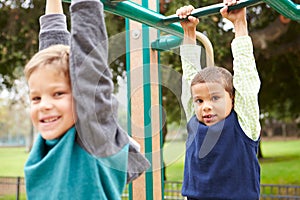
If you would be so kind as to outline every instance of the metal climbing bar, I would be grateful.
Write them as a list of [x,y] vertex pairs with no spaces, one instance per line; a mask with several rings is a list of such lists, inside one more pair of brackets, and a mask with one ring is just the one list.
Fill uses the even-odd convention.
[[[216,4],[199,8],[193,10],[191,14],[191,16],[193,16],[199,18],[205,16],[214,15],[212,14],[217,14],[221,11],[219,10],[224,7],[224,3],[218,3],[220,4]],[[264,2],[261,0],[244,0],[242,1],[241,1],[237,4],[233,6],[228,7],[228,9],[229,11],[242,8],[244,7],[253,6]],[[175,14],[164,18],[162,22],[164,25],[168,25],[168,24],[180,21],[179,17]]]
[[[290,0],[245,0],[241,1],[237,4],[228,8],[229,11],[236,9],[239,9],[244,7],[253,6],[263,3],[265,3],[272,7],[274,9],[279,13],[286,17],[296,21],[300,21],[300,5],[295,3]],[[205,16],[207,16],[219,13],[220,9],[224,7],[224,3],[218,3],[220,4],[216,4],[195,9],[190,15],[199,18]],[[165,18],[164,18],[162,23],[166,25],[176,22],[180,21],[179,17],[176,15],[171,15]]]
[[[167,17],[161,14],[143,7],[142,6],[131,1],[120,1],[100,0],[104,5],[105,11],[139,22],[155,28],[165,32],[182,38],[183,34],[182,27],[178,24],[173,22],[179,22],[179,18],[175,15],[172,15]],[[195,17],[199,17],[207,15],[219,13],[219,10],[225,5],[222,3],[214,5],[195,9]],[[241,8],[246,6],[255,5],[262,2],[261,0],[242,0],[239,4],[229,7],[230,10],[237,9]],[[62,0],[70,4],[71,0]]]
[[[167,33],[180,37],[182,37],[183,31],[180,25],[173,22],[179,22],[179,19],[177,15],[171,15],[167,17],[151,10],[147,9],[140,5],[130,1],[120,1],[100,0],[104,5],[104,9],[109,12],[139,22],[158,29]],[[229,11],[230,10],[238,9],[244,7],[253,6],[262,3],[266,3],[278,12],[284,16],[291,19],[296,21],[300,21],[300,5],[295,3],[290,0],[241,0],[238,4],[229,7]],[[224,5],[223,3],[219,3],[214,5],[198,8],[193,11],[191,15],[199,18],[199,17],[211,15],[220,13],[218,12]],[[70,4],[71,0],[62,0]]]
[[[108,12],[130,19],[141,23],[165,32],[175,36],[176,37],[168,37],[164,39],[157,42],[153,46],[158,49],[165,49],[172,48],[172,45],[176,45],[180,44],[183,36],[183,32],[182,28],[179,23],[173,23],[180,20],[177,15],[171,15],[167,17],[161,14],[143,7],[142,6],[131,1],[122,1],[100,0],[104,5],[104,9]],[[278,12],[284,16],[293,20],[300,21],[300,5],[294,3],[290,0],[241,0],[237,5],[231,6],[230,5],[229,10],[239,9],[239,8],[257,5],[261,3],[266,3]],[[220,9],[225,5],[223,3],[219,3],[214,5],[202,7],[194,10],[192,13],[192,16],[199,17],[216,14],[218,14]],[[71,0],[62,0],[70,4]],[[169,44],[163,44],[167,42]]]
[[[127,18],[141,23],[165,32],[176,36],[181,37],[183,36],[183,31],[181,26],[177,23],[169,24],[170,25],[165,25],[161,23],[165,17],[165,16],[161,14],[146,8],[138,4],[131,1],[117,1],[101,0],[104,6],[104,10],[113,14]],[[71,3],[71,0],[63,0],[63,2]]]
[[[141,23],[173,35],[173,36],[158,41],[152,46],[158,49],[169,49],[174,47],[181,43],[183,35],[183,29],[179,23],[167,22],[170,18],[174,18],[173,21],[178,22],[179,20],[178,16],[173,16],[167,17],[161,14],[143,7],[140,5],[131,1],[121,1],[99,0],[103,3],[105,11],[109,12],[113,14],[127,18]],[[225,5],[217,4],[217,5],[200,8],[203,10],[201,15],[211,14],[218,13],[220,9]],[[259,0],[245,0],[235,6],[231,6],[230,9],[237,9],[246,6],[257,4]],[[71,3],[71,0],[63,0],[62,2]]]

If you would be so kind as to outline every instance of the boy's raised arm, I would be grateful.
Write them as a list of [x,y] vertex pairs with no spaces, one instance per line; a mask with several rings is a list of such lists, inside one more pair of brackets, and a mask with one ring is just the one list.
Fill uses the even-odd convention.
[[[220,10],[222,16],[228,19],[233,23],[235,31],[235,38],[232,42],[233,66],[234,75],[233,78],[233,85],[235,89],[235,94],[234,109],[237,113],[239,122],[243,130],[247,136],[253,140],[259,139],[260,132],[259,111],[258,98],[258,94],[260,87],[260,81],[257,70],[254,56],[253,51],[253,45],[251,39],[248,34],[247,22],[246,17],[246,8],[241,9],[227,12],[228,7],[225,7]],[[228,5],[229,6],[237,2],[235,1],[228,1]]]
[[87,151],[99,157],[105,157],[110,156],[120,151],[128,141],[127,133],[122,132],[117,123],[117,101],[113,94],[113,88],[112,75],[107,63],[108,53],[108,41],[104,17],[103,4],[96,0],[82,1],[84,0],[73,0],[71,4],[71,19],[72,23],[71,30],[70,72],[73,94],[75,101],[77,116],[76,128],[79,135],[80,140]]
[[40,19],[40,23],[39,44],[39,50],[45,49],[46,48],[52,45],[58,44],[69,45],[70,35],[70,34],[67,29],[66,17],[63,13],[62,4],[61,0],[47,0],[46,3],[45,15],[43,15]]
[[[79,138],[78,142],[89,152],[93,155],[99,157],[108,157],[120,152],[127,144],[131,144],[127,133],[120,128],[117,122],[117,113],[118,103],[113,93],[114,86],[112,80],[112,74],[107,62],[108,54],[108,40],[104,18],[103,4],[96,0],[73,0],[71,4],[71,19],[72,23],[71,30],[70,73],[72,85],[73,95],[75,102],[77,117],[76,128]],[[131,148],[135,145],[129,145],[127,180],[128,182],[146,170],[149,166],[149,162],[136,150]],[[124,162],[119,164],[123,166]]]
[[[183,73],[182,78],[182,92],[181,99],[184,110],[186,115],[186,119],[189,120],[193,116],[194,112],[190,89],[190,85],[192,80],[195,76],[197,72],[201,70],[200,61],[201,47],[196,44],[196,27],[200,20],[196,18],[189,15],[188,20],[180,22],[182,27],[184,31],[184,36],[183,43],[180,47],[180,51],[182,66]],[[194,8],[190,4],[189,6],[185,6],[178,9],[175,13],[181,18],[186,18],[192,11]]]

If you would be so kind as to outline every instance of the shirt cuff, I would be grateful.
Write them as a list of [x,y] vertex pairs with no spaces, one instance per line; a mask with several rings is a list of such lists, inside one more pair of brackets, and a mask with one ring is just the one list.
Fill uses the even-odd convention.
[[67,30],[66,16],[63,14],[48,14],[40,17],[40,22],[41,32],[45,31],[54,30],[64,30],[68,31]]
[[93,2],[99,2],[99,0],[72,0],[71,3],[71,5],[82,2],[93,1],[91,2],[95,1]]
[[201,68],[200,64],[201,54],[201,46],[197,45],[190,44],[180,45],[180,55],[182,59],[183,60],[189,63],[195,67],[200,70]]
[[239,55],[243,52],[247,54],[250,53],[252,54],[253,52],[253,46],[252,41],[250,36],[242,36],[234,38],[231,44],[232,53],[234,58]]

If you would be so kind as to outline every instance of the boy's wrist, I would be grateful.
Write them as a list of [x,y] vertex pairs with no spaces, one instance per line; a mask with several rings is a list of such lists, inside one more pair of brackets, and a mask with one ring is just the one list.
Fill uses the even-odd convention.
[[244,20],[238,20],[234,22],[235,36],[236,37],[244,36],[248,35],[248,30],[247,23],[246,19]]
[[194,29],[190,30],[192,29],[188,29],[184,30],[184,39],[183,43],[186,44],[196,44],[196,30]]
[[63,14],[63,11],[62,4],[61,0],[47,0],[46,3],[45,15],[46,14]]

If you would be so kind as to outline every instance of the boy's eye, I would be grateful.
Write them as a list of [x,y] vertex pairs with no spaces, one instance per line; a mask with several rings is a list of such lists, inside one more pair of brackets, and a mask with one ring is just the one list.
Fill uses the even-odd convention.
[[201,99],[197,99],[196,98],[195,103],[202,103],[204,101]]
[[56,96],[60,96],[64,94],[63,92],[57,92],[53,95]]
[[216,101],[221,97],[215,96],[213,96],[212,99],[212,101]]
[[42,98],[38,97],[32,97],[31,100],[32,101],[36,102],[40,100]]

